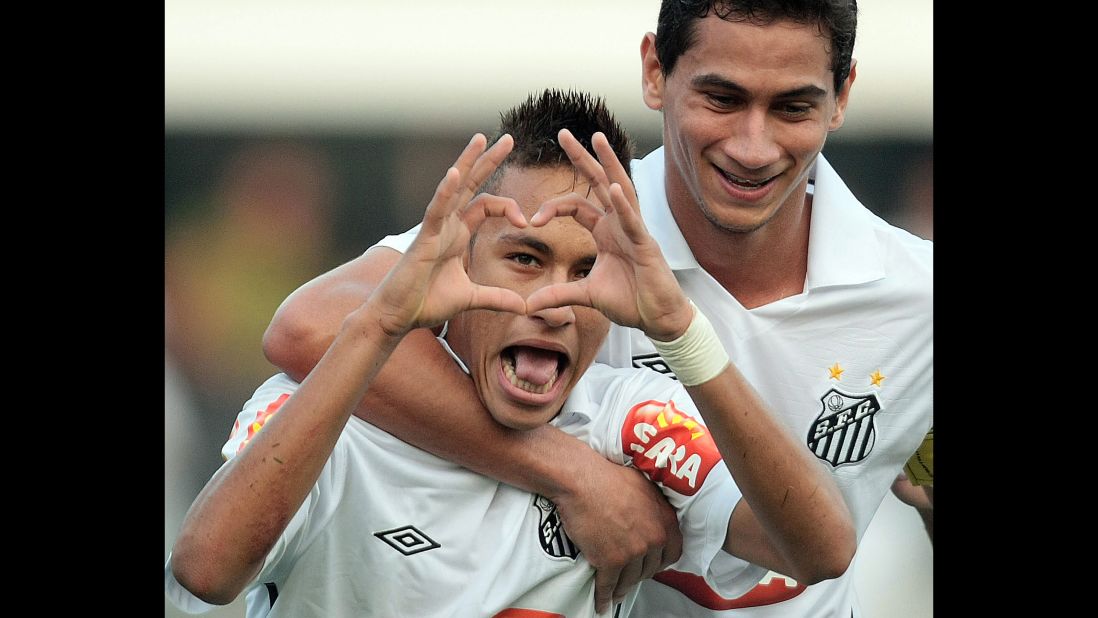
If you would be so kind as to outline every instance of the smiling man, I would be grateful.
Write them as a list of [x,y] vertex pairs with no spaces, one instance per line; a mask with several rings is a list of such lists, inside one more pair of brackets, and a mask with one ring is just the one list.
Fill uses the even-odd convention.
[[[468,374],[493,420],[512,430],[529,431],[550,423],[620,466],[635,466],[652,480],[676,509],[684,544],[675,569],[696,575],[723,594],[738,595],[754,586],[770,567],[812,582],[841,575],[850,563],[855,541],[850,516],[831,477],[768,410],[724,353],[707,319],[687,300],[640,218],[636,197],[624,168],[632,152],[628,140],[599,101],[582,94],[548,91],[503,115],[500,138],[486,152],[484,136],[476,136],[440,184],[420,228],[394,269],[345,324],[315,370],[300,385],[281,373],[264,383],[245,406],[223,451],[227,461],[194,501],[165,568],[165,592],[179,608],[197,613],[247,593],[248,616],[481,616],[529,618],[608,616],[610,608],[595,600],[595,569],[568,539],[552,500],[482,476],[401,441],[353,415],[357,405],[400,340],[416,328],[443,326],[440,338]],[[612,320],[646,333],[678,373],[679,381],[640,369],[618,369],[592,363]],[[514,139],[518,149],[482,186],[486,193],[472,199],[472,192],[509,152]],[[629,614],[631,595],[618,610]]]
[[[933,471],[933,244],[887,223],[860,202],[822,153],[829,136],[843,126],[853,93],[858,6],[854,0],[663,0],[655,32],[642,34],[639,47],[641,91],[646,106],[663,114],[663,146],[632,162],[632,175],[645,222],[687,296],[712,320],[725,350],[751,384],[837,481],[861,539],[891,486],[903,501],[917,506],[931,532]],[[432,339],[409,337],[363,402],[363,415],[404,439],[485,474],[553,497],[571,534],[599,569],[599,596],[617,596],[648,572],[645,550],[630,545],[640,539],[662,541],[650,518],[634,515],[652,512],[623,473],[558,432],[537,430],[536,441],[497,430]],[[721,596],[698,579],[670,570],[642,583],[640,606],[646,616],[774,618],[787,616],[861,618],[852,568],[842,577],[811,585],[780,569],[766,582],[742,597]],[[282,304],[264,338],[265,351],[272,363],[298,378],[306,376],[333,338],[339,324],[398,258],[390,241],[303,285]],[[664,374],[675,374],[644,332],[613,325],[597,360],[618,367],[646,367]],[[448,396],[443,408],[415,385],[424,379]],[[444,438],[454,424],[469,438],[457,444]],[[644,567],[629,562],[639,555]],[[447,428],[436,422],[446,414]]]

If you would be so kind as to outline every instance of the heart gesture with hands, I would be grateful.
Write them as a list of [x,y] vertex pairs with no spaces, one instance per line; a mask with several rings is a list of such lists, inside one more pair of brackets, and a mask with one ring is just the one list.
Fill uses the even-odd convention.
[[524,314],[525,300],[513,290],[473,283],[468,277],[463,262],[473,231],[489,217],[504,217],[517,228],[527,227],[527,221],[515,200],[488,194],[473,195],[477,189],[496,169],[512,150],[514,142],[510,135],[504,135],[485,151],[486,137],[477,133],[439,184],[427,208],[418,235],[399,261],[378,287],[368,302],[387,335],[398,338],[415,328],[437,326],[466,309],[488,309]]
[[529,220],[534,227],[543,226],[555,216],[571,216],[593,234],[598,251],[596,261],[587,277],[577,281],[547,286],[531,294],[526,300],[526,312],[531,313],[547,307],[578,305],[596,308],[614,322],[624,326],[639,328],[652,338],[661,341],[673,340],[682,335],[692,322],[693,310],[654,240],[649,234],[640,214],[639,203],[631,180],[602,133],[595,133],[591,143],[598,156],[597,161],[566,128],[558,133],[558,141],[578,171],[589,181],[592,192],[605,209],[601,209],[588,199],[575,193],[545,202]]

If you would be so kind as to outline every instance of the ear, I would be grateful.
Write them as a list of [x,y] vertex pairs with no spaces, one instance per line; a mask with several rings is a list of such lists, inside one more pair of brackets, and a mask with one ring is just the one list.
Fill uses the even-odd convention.
[[662,92],[664,85],[664,77],[661,64],[657,57],[655,45],[655,33],[648,32],[644,35],[640,47],[642,63],[642,91],[644,102],[649,108],[658,111],[663,107]]
[[840,128],[843,124],[845,120],[845,111],[849,98],[850,91],[856,76],[856,59],[852,59],[850,72],[847,78],[844,82],[841,90],[836,98],[836,107],[829,124],[828,131],[834,131]]

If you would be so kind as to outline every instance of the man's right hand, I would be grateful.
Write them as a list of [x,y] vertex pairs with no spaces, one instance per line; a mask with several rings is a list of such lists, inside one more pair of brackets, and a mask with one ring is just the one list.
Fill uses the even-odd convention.
[[589,451],[592,456],[585,464],[572,489],[554,497],[567,533],[596,570],[595,593],[596,609],[601,612],[607,609],[611,600],[618,602],[637,584],[677,561],[682,551],[682,538],[675,512],[656,486],[637,470],[615,464]]

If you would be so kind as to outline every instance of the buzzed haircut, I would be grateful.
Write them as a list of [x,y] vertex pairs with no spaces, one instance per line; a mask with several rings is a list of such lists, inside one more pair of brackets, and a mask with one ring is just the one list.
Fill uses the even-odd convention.
[[628,174],[634,154],[633,141],[606,107],[603,99],[589,93],[572,90],[547,89],[539,94],[532,94],[522,103],[501,113],[499,126],[491,142],[495,143],[503,134],[510,134],[514,140],[513,150],[482,187],[482,191],[491,192],[497,190],[502,176],[509,167],[540,168],[573,165],[557,141],[557,133],[566,127],[580,143],[597,159],[590,141],[596,132],[603,132],[617,157]]

